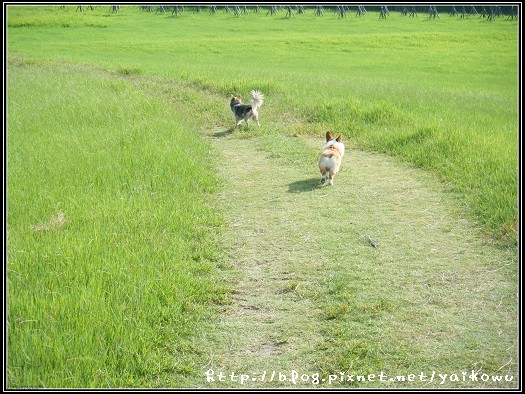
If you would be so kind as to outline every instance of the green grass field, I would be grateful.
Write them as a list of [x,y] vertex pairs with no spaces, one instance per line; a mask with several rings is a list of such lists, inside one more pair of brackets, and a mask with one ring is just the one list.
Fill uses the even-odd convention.
[[266,18],[264,12],[236,18],[229,14],[186,13],[180,17],[139,11],[137,7],[124,7],[119,14],[112,14],[105,6],[82,14],[73,8],[41,7],[38,12],[19,7],[9,7],[9,53],[90,65],[127,74],[147,75],[188,82],[203,89],[226,95],[235,92],[245,92],[257,87],[267,94],[269,105],[282,108],[282,114],[289,113],[340,131],[364,147],[400,156],[414,164],[436,172],[464,197],[466,208],[473,210],[486,230],[499,238],[507,235],[515,241],[517,230],[517,126],[518,65],[517,22],[501,18],[494,24],[478,18],[463,20],[445,15],[439,20],[430,20],[422,16],[416,20],[405,18],[396,13],[386,20],[379,20],[376,13],[363,18],[339,19],[333,14],[315,18],[311,12],[288,19],[281,15]]
[[210,205],[210,195],[218,189],[219,181],[208,164],[209,145],[194,136],[186,119],[166,106],[163,101],[112,78],[67,68],[20,66],[10,67],[9,90],[8,220],[9,324],[9,385],[19,387],[113,387],[141,385],[150,380],[151,372],[173,366],[173,356],[181,360],[174,369],[184,373],[189,367],[186,355],[192,348],[192,335],[207,313],[202,306],[221,301],[226,295],[214,276],[218,255],[213,232],[222,220]]
[[[439,20],[409,19],[396,13],[382,21],[376,13],[342,19],[331,13],[316,18],[311,11],[291,18],[252,13],[245,15],[194,13],[188,8],[183,15],[157,14],[125,6],[115,15],[106,6],[78,13],[73,6],[9,6],[7,16],[8,92],[7,110],[8,196],[8,387],[162,387],[161,375],[192,375],[202,351],[195,339],[203,330],[201,323],[214,314],[212,306],[228,300],[228,287],[217,278],[223,260],[221,246],[217,241],[224,218],[216,198],[222,186],[209,142],[200,137],[214,125],[227,130],[233,122],[228,103],[230,93],[246,94],[253,88],[262,90],[266,98],[262,129],[241,132],[241,136],[268,141],[268,136],[322,135],[328,129],[342,133],[350,146],[395,156],[440,178],[489,241],[516,250],[518,218],[518,23],[502,17],[491,23],[477,17],[464,20],[443,14]],[[343,364],[338,352],[352,327],[336,324],[326,331],[334,341],[327,344],[325,366]],[[324,303],[333,296],[332,314],[337,317],[348,300],[347,284],[334,282],[322,290]],[[306,157],[298,151],[297,162]]]

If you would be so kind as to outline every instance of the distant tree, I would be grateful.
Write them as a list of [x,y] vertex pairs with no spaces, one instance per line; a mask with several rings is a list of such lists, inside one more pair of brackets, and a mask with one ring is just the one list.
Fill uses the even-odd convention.
[[430,5],[429,8],[429,18],[435,19],[436,17],[439,18],[439,15],[436,7],[432,5]]
[[182,5],[181,7],[177,6],[173,6],[172,10],[172,14],[173,16],[174,12],[177,17],[178,15],[183,13],[184,9],[184,8]]
[[488,13],[485,7],[483,7],[479,15],[479,18],[484,18],[488,16]]
[[234,15],[239,16],[242,14],[246,15],[248,12],[248,10],[246,6],[235,6],[234,9]]
[[357,12],[356,11],[356,16],[364,16],[366,14],[366,10],[364,6],[360,5],[358,5]]
[[494,21],[496,16],[496,12],[495,7],[491,7],[493,6],[489,7],[489,11],[487,21]]
[[516,6],[512,6],[511,11],[507,19],[517,19],[518,17],[518,7]]
[[278,13],[279,11],[279,7],[274,5],[275,6],[271,6],[266,15],[270,14],[273,15]]

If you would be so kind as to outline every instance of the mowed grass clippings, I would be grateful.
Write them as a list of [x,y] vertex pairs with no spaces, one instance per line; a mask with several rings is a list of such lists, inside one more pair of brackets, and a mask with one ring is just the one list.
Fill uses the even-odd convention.
[[199,353],[194,341],[201,321],[208,316],[210,303],[221,302],[225,291],[215,279],[218,250],[214,240],[215,230],[222,220],[210,201],[219,181],[212,171],[207,143],[195,137],[183,118],[160,99],[146,95],[118,79],[69,69],[11,65],[9,69],[8,139],[8,247],[8,386],[12,388],[37,387],[138,387],[175,385],[178,374],[192,373],[192,359]]

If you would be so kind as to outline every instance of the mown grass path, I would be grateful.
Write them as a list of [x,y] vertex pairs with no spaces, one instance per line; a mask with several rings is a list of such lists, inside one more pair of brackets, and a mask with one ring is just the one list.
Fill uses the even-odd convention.
[[[228,138],[217,138],[214,144],[223,156],[222,175],[228,182],[222,201],[227,212],[226,217],[229,228],[225,235],[229,263],[232,268],[228,279],[235,290],[233,301],[224,314],[219,331],[223,348],[218,353],[217,366],[224,372],[246,373],[260,375],[265,371],[286,371],[291,366],[299,370],[314,370],[313,355],[320,339],[319,330],[316,318],[317,309],[310,299],[293,296],[298,286],[310,286],[318,284],[315,277],[305,281],[305,274],[315,267],[321,268],[322,257],[311,256],[311,246],[303,238],[313,236],[313,228],[296,228],[300,224],[290,216],[300,209],[293,194],[287,193],[289,180],[294,178],[294,169],[274,166],[273,160],[268,162],[267,155],[249,146],[251,142]],[[311,227],[311,221],[303,221],[306,227]]]
[[[219,168],[226,185],[221,199],[226,217],[226,227],[222,241],[227,253],[226,279],[234,290],[231,304],[225,308],[218,321],[211,322],[208,335],[201,344],[206,351],[200,387],[315,387],[311,382],[293,384],[289,379],[293,370],[301,374],[362,373],[432,373],[432,369],[448,374],[479,369],[513,373],[516,359],[516,304],[515,263],[511,252],[495,248],[482,241],[477,230],[457,209],[457,202],[432,178],[391,158],[347,148],[342,171],[335,177],[335,185],[320,187],[315,160],[322,145],[322,139],[267,136],[246,137],[250,133],[213,130],[210,139],[219,156]],[[481,387],[478,382],[419,383],[409,387]],[[204,371],[213,369],[215,382],[206,382]],[[374,382],[356,387],[385,387],[391,384]],[[279,371],[287,376],[287,382],[278,382]],[[219,382],[219,371],[227,377]],[[241,385],[242,373],[247,380]],[[395,387],[408,387],[406,382]],[[511,385],[517,384],[517,375]]]

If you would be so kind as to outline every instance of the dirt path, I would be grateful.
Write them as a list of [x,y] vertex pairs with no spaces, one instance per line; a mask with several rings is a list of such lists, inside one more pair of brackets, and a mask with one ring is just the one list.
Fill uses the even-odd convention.
[[[431,359],[437,354],[447,351],[454,357],[455,336],[463,336],[462,341],[485,334],[484,340],[499,340],[498,346],[509,348],[505,354],[489,355],[505,361],[516,351],[509,337],[492,338],[486,330],[513,332],[514,309],[494,310],[495,298],[508,305],[515,289],[508,277],[508,266],[513,264],[506,252],[484,245],[475,229],[457,211],[456,204],[434,181],[420,171],[401,165],[393,159],[356,150],[348,149],[334,186],[319,187],[316,163],[294,163],[269,150],[263,140],[255,138],[241,139],[232,134],[216,132],[211,138],[213,146],[222,157],[221,174],[227,183],[221,200],[226,213],[227,229],[223,240],[230,266],[225,278],[235,290],[234,299],[203,340],[207,363],[201,371],[213,369],[215,382],[206,382],[204,377],[201,387],[312,387],[311,383],[295,385],[289,381],[291,371],[307,374],[318,373],[325,333],[326,311],[322,309],[327,286],[346,286],[352,298],[366,304],[386,305],[380,324],[384,328],[373,340],[386,346],[389,341],[407,344],[406,352]],[[299,148],[316,155],[323,141],[309,138],[296,140]],[[432,333],[443,332],[451,336],[448,342]],[[288,382],[278,382],[279,372],[287,375]],[[219,382],[219,371],[225,375],[225,381]],[[286,139],[286,144],[293,146],[293,139]],[[241,384],[241,373],[247,380]],[[480,350],[474,345],[473,354]],[[493,344],[484,344],[485,349]]]
[[[221,328],[226,354],[221,355],[218,361],[217,370],[244,373],[261,380],[266,370],[269,379],[273,371],[287,372],[293,369],[306,372],[315,370],[315,350],[321,339],[316,317],[317,309],[310,299],[298,295],[299,287],[307,288],[318,284],[315,278],[309,279],[305,274],[321,269],[325,259],[319,251],[313,251],[315,234],[315,221],[298,221],[294,215],[303,215],[318,208],[316,200],[299,202],[296,194],[289,193],[290,184],[298,179],[294,168],[286,167],[268,159],[268,155],[250,146],[250,142],[233,138],[216,138],[214,144],[224,157],[225,163],[222,174],[229,184],[223,196],[229,227],[224,243],[230,246],[229,252],[230,264],[234,267],[229,278],[236,290],[234,301],[223,318]],[[250,386],[267,387],[268,383],[252,382]]]

